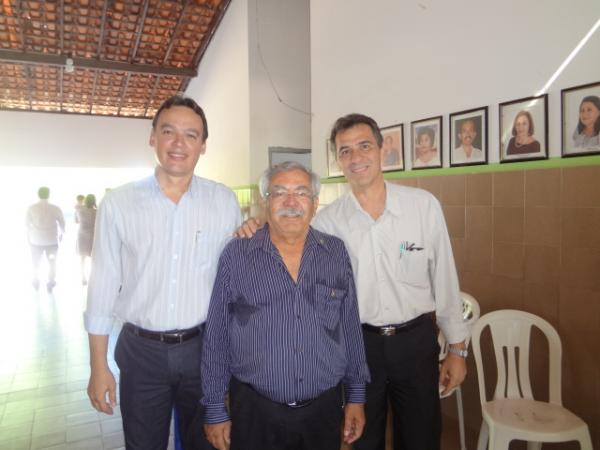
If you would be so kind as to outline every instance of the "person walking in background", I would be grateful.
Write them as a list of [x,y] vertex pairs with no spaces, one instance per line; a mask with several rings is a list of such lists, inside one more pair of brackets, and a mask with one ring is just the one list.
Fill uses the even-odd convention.
[[91,254],[94,236],[96,213],[96,197],[92,194],[88,194],[84,199],[83,207],[79,208],[75,210],[75,222],[79,224],[76,247],[78,255],[80,256],[81,264],[82,284],[87,285],[87,274],[86,263]]
[[26,224],[28,240],[31,250],[34,273],[32,283],[34,289],[38,290],[40,285],[39,272],[39,267],[42,256],[46,256],[49,268],[47,280],[47,289],[50,294],[56,284],[56,259],[59,243],[65,231],[65,222],[63,213],[59,207],[48,202],[50,191],[49,187],[39,187],[38,194],[39,201],[28,208],[26,215]]

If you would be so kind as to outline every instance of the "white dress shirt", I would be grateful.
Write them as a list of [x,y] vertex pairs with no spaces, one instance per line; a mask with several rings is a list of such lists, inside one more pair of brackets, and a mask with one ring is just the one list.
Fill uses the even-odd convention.
[[473,147],[470,156],[467,156],[466,151],[462,145],[455,149],[453,155],[452,162],[457,163],[467,162],[474,161],[483,161],[483,154],[482,150],[477,148]]
[[189,328],[205,322],[220,253],[241,221],[240,209],[234,193],[222,184],[194,176],[187,191],[176,204],[162,194],[155,175],[110,191],[103,200],[98,211],[92,257],[92,273],[89,281],[87,307],[84,316],[86,330],[92,334],[105,335],[110,333],[114,318],[154,331],[162,331]]
[[28,208],[26,216],[26,224],[28,232],[29,244],[37,246],[47,246],[58,245],[60,234],[64,233],[65,229],[65,222],[63,214],[59,207],[48,202],[48,200],[43,199],[32,205]]
[[356,281],[361,322],[377,326],[402,323],[425,313],[435,311],[438,325],[450,343],[459,343],[467,337],[468,331],[462,320],[462,304],[452,251],[441,207],[433,195],[423,190],[386,183],[386,204],[384,212],[376,221],[362,209],[352,192],[347,193],[318,213],[312,223],[315,228],[341,238],[345,243],[349,253]]

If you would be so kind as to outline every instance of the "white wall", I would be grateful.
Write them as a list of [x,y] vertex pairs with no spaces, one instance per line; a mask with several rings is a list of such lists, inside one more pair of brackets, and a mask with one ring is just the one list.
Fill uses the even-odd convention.
[[105,117],[25,112],[0,111],[0,166],[65,167],[96,167],[101,168],[120,167],[141,168],[154,166],[153,152],[147,143],[151,128],[151,120]]
[[249,25],[250,85],[250,173],[251,181],[255,182],[269,164],[268,147],[289,147],[306,149],[311,147],[310,132],[310,67],[309,0],[248,0]]
[[[326,176],[325,140],[335,118],[351,112],[361,112],[372,116],[382,126],[405,122],[405,149],[407,144],[411,121],[444,114],[444,165],[448,160],[448,113],[489,105],[489,145],[491,162],[498,162],[498,103],[534,95],[542,88],[563,61],[600,17],[600,2],[596,0],[538,0],[527,2],[512,0],[472,0],[401,2],[394,0],[375,0],[367,4],[358,0],[315,0],[310,5],[311,33],[311,75],[313,122],[312,127],[313,169]],[[600,80],[600,33],[599,29],[549,89],[549,145],[551,157],[560,155],[560,89]]]
[[197,172],[201,175],[224,183],[231,186],[243,185],[250,183],[249,170],[249,141],[250,137],[249,120],[248,21],[247,0],[234,0],[230,5],[200,64],[198,76],[192,80],[185,94],[195,99],[203,108],[207,116],[209,135],[206,154],[198,161]]

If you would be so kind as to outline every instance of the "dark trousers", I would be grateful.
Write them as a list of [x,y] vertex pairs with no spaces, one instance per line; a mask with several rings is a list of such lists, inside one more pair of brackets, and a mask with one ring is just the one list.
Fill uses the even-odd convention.
[[177,407],[181,438],[185,450],[206,450],[214,448],[205,440],[203,428],[203,410],[200,406],[201,391],[200,364],[202,341],[202,334],[180,344],[168,344],[135,335],[132,331],[124,327],[119,336],[115,350],[115,358],[120,370],[120,402],[126,446],[127,450],[167,450],[172,408]]
[[426,320],[416,327],[393,336],[383,336],[367,331],[363,333],[365,344],[367,360],[371,375],[371,383],[367,385],[367,401],[365,408],[367,422],[363,435],[354,445],[355,450],[384,450],[386,422],[389,400],[393,415],[394,450],[439,450],[441,434],[441,414],[438,385],[439,373],[438,360],[439,348],[435,326],[432,320]]
[[31,245],[31,250],[32,260],[34,271],[33,282],[39,282],[39,267],[42,257],[45,253],[49,268],[48,277],[48,282],[54,282],[56,277],[56,258],[58,249],[58,245],[51,245],[45,246]]
[[260,395],[248,385],[233,378],[230,385],[230,406],[232,423],[231,442],[231,450],[339,450],[341,443],[341,426],[343,414],[341,389],[339,386],[323,393],[310,404],[300,408],[294,408],[274,402]]

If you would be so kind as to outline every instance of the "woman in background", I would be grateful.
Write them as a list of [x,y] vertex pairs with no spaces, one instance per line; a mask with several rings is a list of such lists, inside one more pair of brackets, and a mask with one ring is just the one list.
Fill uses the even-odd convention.
[[438,151],[434,146],[435,132],[431,127],[421,127],[417,133],[417,140],[415,150],[415,158],[413,162],[413,167],[425,167],[439,164]]
[[77,251],[81,259],[82,282],[83,286],[87,284],[87,278],[86,261],[91,255],[94,236],[96,213],[96,197],[92,194],[88,194],[85,198],[83,207],[76,210],[76,222],[79,223],[79,227],[77,239]]
[[520,111],[515,117],[512,130],[512,137],[507,145],[506,155],[514,155],[534,153],[539,153],[541,148],[539,142],[533,137],[534,131],[534,126],[531,114],[527,111]]
[[600,150],[600,98],[594,95],[583,97],[579,110],[579,119],[578,124],[573,135],[574,147],[586,150]]

